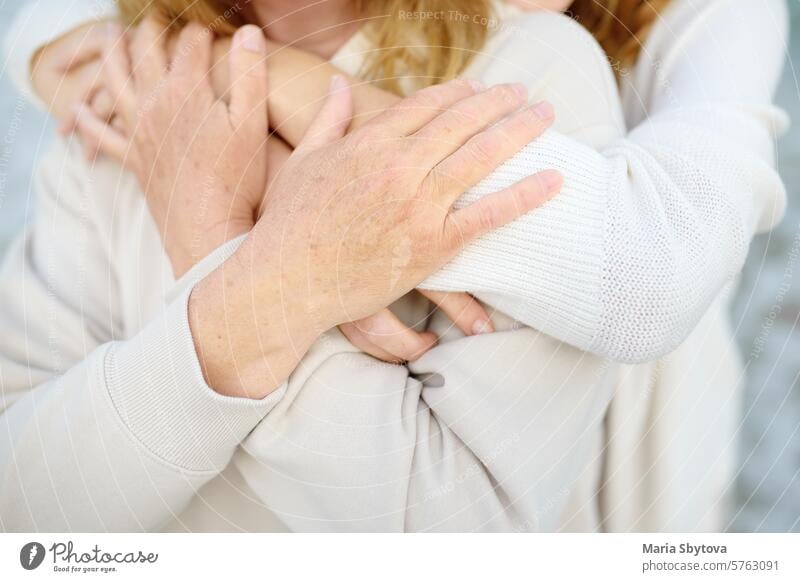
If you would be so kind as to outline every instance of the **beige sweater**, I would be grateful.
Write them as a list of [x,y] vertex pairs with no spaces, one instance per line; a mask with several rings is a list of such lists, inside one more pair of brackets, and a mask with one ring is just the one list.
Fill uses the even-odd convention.
[[[658,364],[629,367],[614,365],[497,315],[501,333],[464,339],[450,329],[441,345],[409,367],[387,366],[355,351],[335,330],[317,342],[285,388],[258,404],[219,397],[203,385],[185,321],[186,289],[230,252],[236,242],[212,255],[183,281],[174,286],[153,225],[132,179],[107,162],[86,168],[73,145],[58,144],[42,170],[41,209],[36,223],[11,252],[0,275],[3,334],[0,351],[7,440],[0,442],[0,514],[4,529],[153,529],[175,516],[169,528],[210,529],[260,529],[278,527],[273,516],[292,529],[458,530],[559,529],[706,529],[719,526],[716,505],[726,479],[735,409],[735,361],[719,301],[693,318],[688,343]],[[491,81],[526,80],[535,97],[549,97],[560,113],[549,151],[530,149],[494,177],[499,183],[558,159],[568,179],[560,214],[535,214],[519,222],[544,221],[550,230],[595,232],[595,213],[608,214],[610,200],[636,205],[637,199],[614,187],[614,170],[626,160],[634,176],[660,177],[665,191],[677,183],[688,200],[664,199],[664,221],[685,213],[695,191],[685,176],[697,175],[675,149],[682,134],[687,148],[705,134],[691,124],[730,122],[733,114],[715,102],[717,119],[678,112],[661,103],[664,117],[632,139],[613,141],[623,134],[618,100],[605,58],[582,29],[561,16],[540,15],[506,22],[470,73]],[[768,106],[781,51],[768,51],[763,63],[749,71],[745,95],[729,94],[748,150],[724,151],[729,160],[747,159],[754,181],[715,174],[720,160],[700,159],[719,190],[699,191],[713,201],[725,187],[748,240],[757,225],[769,226],[780,207],[782,191],[769,167],[773,115]],[[709,34],[708,17],[680,2],[669,24],[655,30],[650,46],[660,48],[661,69],[643,68],[627,80],[641,95],[654,90],[656,71],[682,79],[681,52],[663,39],[667,34],[681,51]],[[746,21],[771,42],[782,39],[783,3],[773,2]],[[588,257],[562,266],[583,273],[604,248],[586,247]],[[358,36],[338,58],[346,69],[358,64]],[[575,299],[569,272],[554,270],[541,258],[569,298]],[[575,329],[596,329],[579,321],[591,305],[576,303]],[[738,258],[721,253],[723,271],[735,273]],[[737,2],[719,1],[713,7],[724,16]],[[397,305],[411,319],[421,306]],[[715,297],[727,279],[710,278]],[[516,304],[501,296],[502,309],[514,314]],[[697,33],[674,42],[674,29]],[[703,55],[711,62],[718,49],[706,46]],[[657,92],[644,105],[655,108],[661,99]],[[436,318],[430,324],[441,332],[446,323]],[[504,276],[485,277],[489,288]],[[533,309],[526,295],[517,304]],[[642,114],[628,106],[629,119]],[[700,98],[686,95],[687,106]]]

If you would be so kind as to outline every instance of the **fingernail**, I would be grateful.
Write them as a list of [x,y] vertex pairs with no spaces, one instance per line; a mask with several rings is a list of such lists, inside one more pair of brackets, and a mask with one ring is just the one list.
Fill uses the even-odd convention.
[[236,34],[235,42],[243,49],[256,53],[264,53],[266,50],[266,43],[262,31],[257,27],[253,26],[249,26],[242,29]]
[[557,191],[563,186],[563,177],[557,170],[545,170],[538,174],[538,178],[546,190],[549,192]]
[[472,331],[473,335],[478,335],[488,333],[493,333],[494,329],[491,321],[487,320],[476,320],[472,326]]
[[478,92],[484,91],[486,89],[486,85],[482,81],[474,79],[468,79],[467,81],[468,85],[472,88],[473,91]]
[[554,116],[554,111],[553,107],[548,101],[543,101],[530,107],[530,111],[539,119],[545,121],[552,119]]
[[517,95],[523,99],[527,99],[528,93],[527,87],[521,83],[512,83],[512,89]]

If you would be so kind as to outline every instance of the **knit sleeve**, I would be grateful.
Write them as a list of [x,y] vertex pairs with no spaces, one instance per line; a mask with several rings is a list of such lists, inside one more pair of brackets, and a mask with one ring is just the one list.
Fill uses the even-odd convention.
[[17,89],[38,105],[42,105],[32,88],[30,80],[30,68],[31,60],[38,50],[83,23],[94,20],[100,20],[113,16],[116,12],[114,0],[32,0],[25,3],[16,15],[11,26],[7,30],[4,44],[5,56],[9,74]]
[[444,269],[423,283],[422,288],[467,291],[520,321],[581,349],[626,363],[652,360],[674,349],[690,333],[720,291],[740,271],[753,235],[774,225],[785,207],[785,189],[774,167],[774,140],[785,125],[785,115],[771,103],[784,58],[788,17],[784,0],[754,3],[747,0],[721,0],[697,6],[676,0],[678,17],[693,12],[679,27],[676,20],[658,25],[635,74],[635,98],[643,99],[649,110],[646,119],[625,136],[602,148],[593,148],[553,131],[526,147],[490,177],[462,197],[464,205],[540,170],[555,167],[566,176],[562,193],[544,207],[474,242]]

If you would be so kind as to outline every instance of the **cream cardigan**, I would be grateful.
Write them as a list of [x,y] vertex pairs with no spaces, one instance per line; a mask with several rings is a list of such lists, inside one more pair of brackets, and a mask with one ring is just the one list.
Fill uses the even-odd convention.
[[[494,306],[559,339],[624,361],[664,354],[688,335],[681,348],[654,365],[616,366],[497,315],[504,333],[462,339],[450,329],[441,345],[408,368],[381,364],[354,350],[335,330],[320,339],[284,388],[262,403],[218,397],[202,383],[185,319],[187,288],[236,246],[219,249],[175,288],[148,213],[132,179],[107,162],[86,168],[71,145],[58,144],[42,171],[41,209],[36,222],[7,257],[0,280],[4,333],[0,345],[7,440],[0,443],[0,513],[4,529],[152,529],[177,516],[170,527],[259,529],[276,526],[264,505],[292,529],[708,529],[720,526],[718,503],[729,475],[738,371],[718,294],[737,271],[754,230],[770,226],[781,211],[784,193],[771,164],[771,140],[782,117],[769,105],[785,41],[785,6],[778,0],[753,7],[746,2],[720,0],[699,8],[678,0],[653,33],[635,73],[625,76],[624,97],[629,122],[650,117],[625,137],[612,76],[601,52],[582,29],[564,17],[544,14],[506,20],[469,74],[490,81],[525,80],[535,96],[551,98],[560,113],[557,129],[525,150],[467,198],[542,167],[557,166],[568,176],[565,191],[552,205],[475,244],[427,284],[432,287],[470,290]],[[728,29],[738,23],[759,39],[759,60],[728,40]],[[358,63],[359,36],[337,58],[346,70]],[[409,317],[419,306],[397,305]],[[164,308],[164,296],[177,297]]]

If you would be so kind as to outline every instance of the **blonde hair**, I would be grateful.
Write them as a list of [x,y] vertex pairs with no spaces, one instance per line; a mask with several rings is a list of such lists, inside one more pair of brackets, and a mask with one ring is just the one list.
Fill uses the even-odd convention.
[[[367,19],[365,30],[376,49],[367,60],[363,75],[389,90],[400,93],[399,77],[411,77],[414,85],[421,87],[456,77],[482,49],[491,30],[492,13],[490,0],[354,0],[359,17]],[[618,72],[634,63],[652,25],[660,11],[671,0],[575,0],[567,12],[588,29],[599,41]],[[242,0],[117,0],[123,18],[133,23],[151,8],[157,8],[172,22],[179,25],[188,21],[198,21],[218,33],[229,33],[246,23],[239,7]]]
[[575,0],[569,8],[569,13],[594,35],[609,57],[618,72],[632,66],[637,59],[640,51],[660,13],[665,9],[671,0]]

